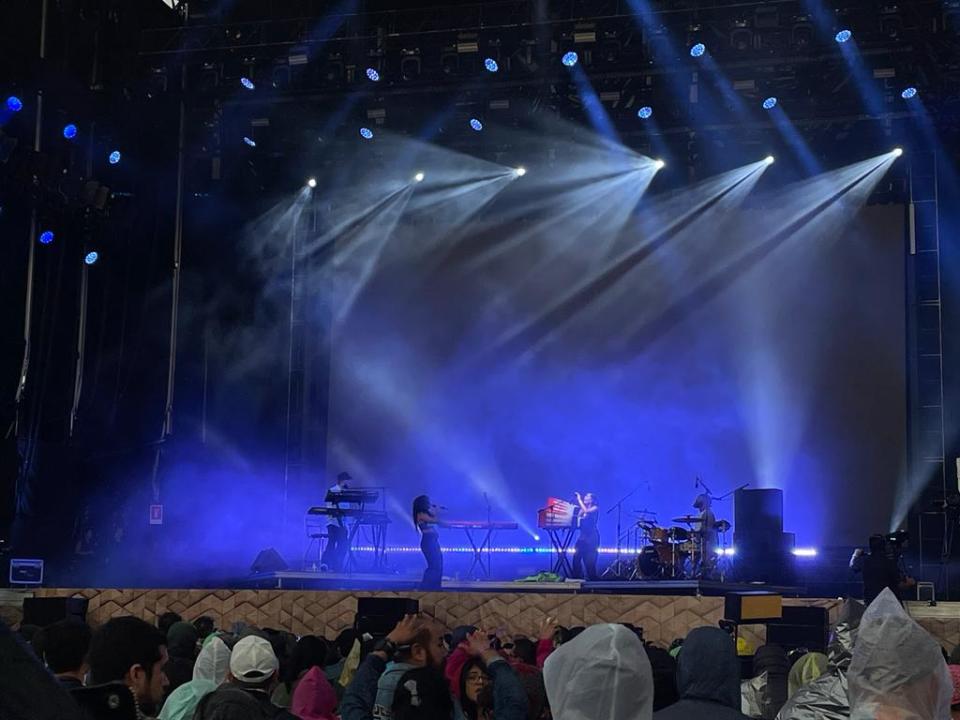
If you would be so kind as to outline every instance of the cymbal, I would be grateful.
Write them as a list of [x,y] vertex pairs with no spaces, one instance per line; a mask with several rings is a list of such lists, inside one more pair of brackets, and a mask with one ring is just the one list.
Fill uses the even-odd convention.
[[732,526],[730,522],[725,520],[721,520],[714,523],[714,529],[722,533],[729,531]]
[[686,515],[672,518],[672,522],[690,524],[702,522],[699,516]]

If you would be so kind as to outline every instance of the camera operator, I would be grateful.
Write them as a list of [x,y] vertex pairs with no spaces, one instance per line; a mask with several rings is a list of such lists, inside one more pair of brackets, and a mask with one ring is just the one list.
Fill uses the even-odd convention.
[[906,540],[906,533],[901,531],[887,536],[881,535],[874,535],[869,538],[869,549],[866,554],[861,547],[855,550],[849,564],[851,571],[862,573],[864,590],[864,601],[868,606],[886,587],[890,589],[902,603],[901,593],[915,585],[915,580],[907,575],[901,566],[901,549]]

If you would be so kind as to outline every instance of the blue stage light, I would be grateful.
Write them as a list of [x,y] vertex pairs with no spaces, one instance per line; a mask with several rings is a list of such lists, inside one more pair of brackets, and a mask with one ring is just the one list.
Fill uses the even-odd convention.
[[118,150],[114,150],[108,155],[108,160],[111,165],[115,165],[119,163],[121,159],[121,154]]
[[777,105],[778,101],[776,97],[768,97],[763,101],[762,106],[765,110],[771,110]]
[[690,51],[690,55],[695,58],[703,56],[706,50],[705,44],[701,43],[697,43],[691,47]]
[[791,553],[796,557],[816,557],[818,553],[816,548],[794,548]]
[[471,118],[469,122],[470,127],[475,131],[479,132],[483,130],[483,124],[479,119],[475,118]]
[[852,32],[848,29],[841,29],[835,36],[835,41],[840,44],[848,42],[852,37]]
[[641,119],[648,119],[653,115],[653,111],[652,107],[648,106],[644,106],[638,109],[637,116]]
[[96,251],[91,251],[85,256],[84,261],[86,265],[92,265],[97,262],[99,256]]
[[578,62],[579,58],[577,53],[573,51],[569,51],[563,55],[561,59],[562,64],[567,67],[571,67],[575,66]]
[[487,71],[494,73],[498,71],[499,67],[497,62],[492,58],[485,58],[484,65]]
[[255,85],[253,81],[246,77],[242,77],[240,80],[241,85],[245,88],[251,91],[255,89]]
[[901,97],[906,100],[911,99],[917,96],[918,92],[916,87],[911,86],[904,89],[901,94]]
[[366,75],[369,80],[377,83],[380,79],[380,75],[378,71],[374,68],[371,67],[366,69]]
[[365,139],[368,140],[372,139],[375,135],[371,129],[365,127],[361,127],[359,131],[360,136]]
[[71,140],[75,138],[78,132],[78,129],[76,125],[71,123],[66,125],[63,129],[63,137],[69,140]]
[[9,111],[14,112],[18,112],[23,109],[23,104],[20,98],[16,96],[11,96],[7,98],[6,105]]
[[252,147],[256,147],[256,142],[252,138],[245,136],[243,138],[243,142],[249,146]]
[[49,244],[53,242],[55,238],[54,232],[50,230],[44,230],[39,236],[39,242],[42,244]]

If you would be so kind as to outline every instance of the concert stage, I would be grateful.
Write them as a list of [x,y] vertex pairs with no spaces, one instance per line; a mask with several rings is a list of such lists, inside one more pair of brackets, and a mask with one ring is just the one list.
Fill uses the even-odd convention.
[[[807,592],[805,586],[785,586],[756,583],[725,583],[692,579],[680,580],[583,581],[570,579],[560,582],[540,582],[448,579],[443,582],[443,592],[483,592],[516,593],[636,595],[721,597],[729,593],[750,592],[767,592],[795,598],[804,597]],[[256,574],[238,582],[241,587],[255,589],[342,590],[366,590],[415,591],[420,583],[420,577],[379,574],[347,574],[294,571],[278,571]]]

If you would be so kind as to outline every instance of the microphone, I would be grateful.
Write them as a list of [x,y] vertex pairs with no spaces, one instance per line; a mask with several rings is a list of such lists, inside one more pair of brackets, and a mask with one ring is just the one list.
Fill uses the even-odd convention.
[[447,510],[448,508],[446,506],[434,504],[433,507],[442,510]]

